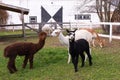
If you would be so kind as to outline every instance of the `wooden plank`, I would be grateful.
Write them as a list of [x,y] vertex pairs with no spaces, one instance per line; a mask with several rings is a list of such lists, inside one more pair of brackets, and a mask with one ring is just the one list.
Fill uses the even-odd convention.
[[2,25],[1,23],[0,27],[4,27],[15,26],[22,26],[22,24],[12,24]]
[[26,25],[25,27],[26,27],[38,33],[39,31],[33,28],[31,28],[31,27]]
[[29,13],[29,9],[24,8],[11,5],[3,3],[0,3],[0,9],[7,10],[19,13],[22,13],[23,11],[23,14],[28,14]]

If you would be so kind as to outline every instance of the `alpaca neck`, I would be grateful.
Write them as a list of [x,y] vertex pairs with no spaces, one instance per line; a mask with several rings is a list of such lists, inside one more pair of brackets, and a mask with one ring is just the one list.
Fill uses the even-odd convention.
[[69,45],[68,38],[64,36],[62,32],[61,31],[58,37],[61,43],[65,44],[67,47]]
[[37,51],[43,47],[45,43],[45,40],[41,40],[40,38],[39,42],[35,45],[36,52]]
[[61,33],[63,32],[60,32],[59,37],[60,40],[64,41],[65,40],[65,36]]
[[97,33],[95,33],[96,37],[96,40],[99,42],[97,43],[101,43],[102,42],[100,38]]
[[74,40],[70,41],[69,39],[69,48],[70,54],[74,52],[74,48],[75,42]]
[[38,44],[40,48],[44,46],[45,42],[45,39],[43,40],[40,39],[38,43]]

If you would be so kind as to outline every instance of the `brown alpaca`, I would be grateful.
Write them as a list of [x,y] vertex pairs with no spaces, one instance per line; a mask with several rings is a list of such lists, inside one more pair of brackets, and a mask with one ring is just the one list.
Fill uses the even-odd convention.
[[21,42],[12,44],[8,46],[4,49],[4,56],[9,58],[8,64],[7,67],[9,69],[10,73],[13,73],[17,71],[15,64],[15,60],[18,54],[20,56],[25,56],[25,57],[22,67],[25,68],[27,64],[27,63],[29,59],[30,65],[30,69],[34,68],[33,67],[33,61],[34,55],[39,49],[40,51],[41,47],[42,49],[45,43],[45,40],[47,36],[48,35],[44,32],[40,32],[39,37],[39,42],[38,43],[26,42]]

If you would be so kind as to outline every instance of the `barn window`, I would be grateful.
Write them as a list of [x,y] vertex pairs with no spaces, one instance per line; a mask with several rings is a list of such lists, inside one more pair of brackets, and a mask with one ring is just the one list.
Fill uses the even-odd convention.
[[30,23],[37,23],[37,16],[30,16],[29,19]]
[[75,20],[90,20],[91,19],[91,15],[89,14],[75,14]]

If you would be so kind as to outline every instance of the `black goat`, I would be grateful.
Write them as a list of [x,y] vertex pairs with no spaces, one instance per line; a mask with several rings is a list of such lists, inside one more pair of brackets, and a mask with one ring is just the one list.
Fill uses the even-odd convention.
[[85,56],[84,52],[86,52],[89,59],[89,64],[91,67],[92,63],[92,58],[90,54],[89,43],[84,39],[80,39],[75,41],[75,31],[77,30],[71,31],[67,30],[67,31],[69,34],[69,51],[71,55],[72,58],[72,62],[74,65],[75,72],[79,71],[78,70],[77,65],[78,67],[78,59],[80,54],[82,60],[82,64],[81,67],[85,66],[84,65]]

